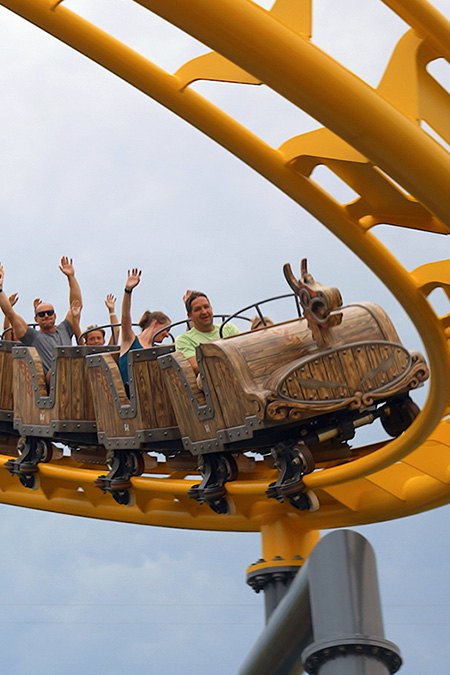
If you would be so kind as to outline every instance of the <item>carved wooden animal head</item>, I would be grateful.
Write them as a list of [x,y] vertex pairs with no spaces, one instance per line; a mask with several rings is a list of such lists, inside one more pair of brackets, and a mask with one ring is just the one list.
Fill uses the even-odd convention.
[[298,295],[303,311],[305,317],[309,324],[314,324],[323,327],[329,327],[340,324],[341,318],[341,313],[331,315],[332,311],[342,306],[342,298],[338,288],[326,287],[315,281],[313,277],[307,270],[307,259],[302,259],[301,263],[300,278],[297,280],[292,271],[290,264],[288,263],[283,266],[284,275],[288,283],[294,292]]

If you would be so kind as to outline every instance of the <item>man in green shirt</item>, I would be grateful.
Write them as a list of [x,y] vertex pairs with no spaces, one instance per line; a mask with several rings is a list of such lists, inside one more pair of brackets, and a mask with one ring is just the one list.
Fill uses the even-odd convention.
[[[188,317],[192,326],[190,330],[177,337],[175,343],[176,349],[182,353],[192,366],[196,375],[199,373],[199,370],[196,358],[196,348],[200,343],[219,339],[219,326],[213,323],[213,310],[208,298],[204,293],[196,291],[189,291],[185,297],[185,304]],[[233,323],[228,323],[224,326],[223,337],[228,337],[234,335],[239,334],[239,330]]]

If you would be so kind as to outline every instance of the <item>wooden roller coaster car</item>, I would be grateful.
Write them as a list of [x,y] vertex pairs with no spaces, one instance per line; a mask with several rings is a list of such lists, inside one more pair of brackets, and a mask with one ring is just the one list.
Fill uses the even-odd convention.
[[8,340],[2,339],[0,342],[0,451],[2,454],[13,455],[17,455],[18,432],[14,429],[13,420],[14,415],[13,406],[13,363],[12,350],[16,343]]
[[[404,349],[387,314],[374,303],[360,303],[343,307],[339,291],[316,284],[303,262],[299,281],[287,265],[284,272],[304,315],[295,320],[197,346],[202,391],[188,362],[172,345],[130,352],[130,384],[127,392],[119,373],[117,347],[56,347],[49,392],[46,387],[43,368],[35,349],[4,340],[0,342],[0,452],[16,456],[4,464],[26,487],[35,488],[39,463],[55,459],[55,441],[64,444],[71,450],[72,460],[107,465],[110,473],[98,477],[95,484],[123,504],[129,503],[131,476],[140,474],[157,463],[148,453],[164,453],[168,466],[201,472],[202,481],[189,491],[190,496],[221,514],[230,511],[225,482],[235,479],[248,451],[256,451],[280,471],[278,480],[269,486],[266,496],[288,501],[299,510],[316,508],[314,496],[304,492],[303,475],[313,470],[316,463],[348,461],[359,454],[347,445],[358,427],[379,418],[388,435],[398,436],[410,425],[419,411],[408,394],[429,377],[424,357]],[[260,302],[254,306],[261,317]]]
[[0,432],[6,436],[14,435],[13,424],[13,394],[12,390],[13,374],[13,370],[12,349],[16,343],[6,340],[1,340],[0,345]]
[[[76,453],[82,448],[95,448],[96,455],[101,454],[101,447],[98,441],[95,413],[87,372],[86,356],[99,351],[118,350],[118,347],[78,346],[55,347],[49,390],[47,388],[42,363],[35,348],[20,346],[16,343],[7,343],[7,354],[9,358],[3,362],[3,367],[8,366],[9,387],[12,381],[13,385],[9,402],[12,406],[9,432],[21,435],[15,454],[19,455],[18,459],[10,460],[5,463],[5,468],[14,475],[18,475],[24,486],[32,488],[36,487],[36,476],[39,462],[49,462],[61,450],[56,450],[53,441],[68,445]],[[5,396],[8,388],[7,381],[2,379],[1,396]]]
[[304,314],[303,318],[197,346],[197,359],[201,375],[202,391],[198,388],[190,363],[172,346],[130,352],[130,391],[128,396],[121,380],[115,356],[107,353],[87,357],[100,442],[111,452],[110,474],[99,478],[98,486],[111,492],[117,500],[126,503],[130,476],[142,469],[140,453],[154,450],[171,457],[196,457],[203,481],[190,490],[190,497],[207,504],[219,514],[229,510],[225,484],[237,476],[236,456],[250,450],[270,457],[279,471],[279,479],[268,487],[267,495],[282,501],[286,499],[300,510],[316,507],[312,495],[305,494],[302,477],[324,458],[346,461],[352,456],[347,442],[354,436],[356,428],[380,418],[382,425],[391,436],[397,436],[409,426],[419,412],[408,393],[428,378],[428,371],[423,355],[407,351],[402,345],[392,323],[384,311],[374,303],[360,303],[344,307],[338,290],[324,288],[311,277],[303,260],[300,280],[295,279],[288,265],[284,267],[287,280],[299,298]]

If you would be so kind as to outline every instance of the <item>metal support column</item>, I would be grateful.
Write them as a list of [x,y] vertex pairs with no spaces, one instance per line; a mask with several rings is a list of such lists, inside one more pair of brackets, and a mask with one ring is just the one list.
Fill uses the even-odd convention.
[[374,552],[368,541],[356,532],[343,530],[331,533],[320,542],[311,555],[308,568],[308,583],[313,633],[313,643],[304,650],[302,657],[305,670],[312,675],[385,675],[396,672],[400,668],[401,662],[398,647],[385,639]]
[[324,537],[315,548],[283,599],[273,613],[265,629],[239,671],[239,675],[297,675],[302,668],[311,675],[389,675],[398,671],[402,663],[398,647],[384,638],[384,633],[374,553],[368,541],[358,533],[346,530],[339,530]]
[[319,540],[319,532],[302,530],[298,525],[297,518],[287,516],[273,520],[269,519],[261,528],[263,557],[247,568],[247,584],[257,593],[264,591],[265,611],[266,624],[269,620],[271,615],[288,591],[295,577]]

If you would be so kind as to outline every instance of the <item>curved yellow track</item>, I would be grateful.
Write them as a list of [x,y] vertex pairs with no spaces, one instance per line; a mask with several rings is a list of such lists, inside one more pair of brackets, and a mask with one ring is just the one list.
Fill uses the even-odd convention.
[[[385,0],[385,4],[411,26],[396,47],[379,87],[375,90],[314,45],[310,38],[311,0],[277,0],[270,12],[246,0],[139,0],[139,4],[168,20],[213,50],[183,66],[172,76],[54,0],[0,0],[2,4],[110,70],[189,122],[248,164],[315,216],[340,239],[386,284],[408,313],[423,340],[431,372],[430,394],[422,413],[406,433],[374,453],[347,464],[315,472],[304,480],[318,495],[322,507],[316,513],[298,513],[288,505],[269,502],[263,494],[274,474],[262,466],[226,486],[236,506],[235,516],[218,516],[185,496],[195,481],[178,472],[133,479],[134,505],[123,508],[92,485],[99,469],[80,468],[66,459],[39,467],[40,488],[34,491],[24,489],[4,471],[0,472],[0,500],[7,503],[86,516],[148,524],[203,529],[258,531],[282,521],[304,532],[396,518],[450,503],[450,422],[447,418],[450,387],[450,314],[439,318],[426,298],[436,288],[442,288],[450,300],[450,261],[426,264],[409,273],[369,230],[380,223],[444,234],[449,234],[450,155],[444,144],[437,141],[420,126],[425,121],[443,141],[450,144],[450,96],[428,72],[427,65],[438,57],[450,61],[450,23],[425,0]],[[273,148],[190,88],[191,83],[201,79],[266,85],[322,123],[324,128],[285,141],[280,148]],[[353,202],[341,205],[314,181],[314,168],[324,164],[360,196]],[[163,464],[156,471],[167,471]]]

